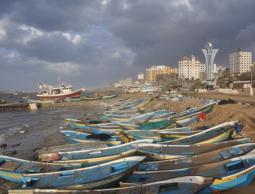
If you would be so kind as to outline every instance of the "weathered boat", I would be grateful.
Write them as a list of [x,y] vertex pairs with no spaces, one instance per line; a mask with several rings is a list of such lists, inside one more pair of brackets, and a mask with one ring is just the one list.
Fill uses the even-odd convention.
[[145,122],[141,124],[137,124],[121,122],[114,122],[113,124],[117,125],[118,126],[123,129],[128,130],[153,130],[162,129],[168,127],[171,123],[172,125],[172,120],[168,118],[166,120],[165,118],[159,121],[151,122]]
[[25,188],[80,188],[89,189],[101,187],[107,185],[116,181],[130,173],[134,167],[144,159],[144,157],[138,156],[134,156],[121,159],[98,165],[90,167],[64,171],[56,172],[41,173],[29,174],[12,172],[8,172],[0,170],[0,178],[15,183],[20,184],[20,187]]
[[201,193],[206,193],[205,191],[223,191],[235,188],[242,187],[246,186],[250,184],[254,181],[255,173],[255,165],[254,165],[250,167],[234,174],[221,177],[220,179],[215,179],[208,189],[207,189],[203,192]]
[[137,139],[135,140],[142,139],[154,139],[156,141],[160,141],[161,131],[164,135],[164,132],[187,132],[187,133],[192,131],[191,128],[186,127],[183,127],[179,128],[171,128],[167,129],[153,130],[126,130],[122,132],[131,139]]
[[200,132],[201,132],[201,130],[185,131],[187,132],[183,131],[178,131],[179,130],[175,131],[167,131],[157,132],[158,136],[160,136],[162,142],[166,140],[177,139],[183,138],[188,136],[196,134]]
[[9,190],[8,194],[25,194],[23,193],[30,194],[72,194],[77,193],[94,194],[124,194],[122,193],[129,194],[150,194],[154,193],[161,194],[180,194],[185,193],[194,194],[206,187],[212,183],[213,179],[208,177],[192,176],[185,177],[181,177],[167,180],[158,182],[140,185],[136,185],[124,187],[104,189],[92,190],[68,190],[44,189],[22,190]]
[[215,178],[219,179],[225,176],[235,174],[251,167],[255,165],[255,150],[252,151],[247,153],[247,154],[237,157],[229,159],[214,163],[202,165],[201,166],[172,170],[150,171],[137,171],[133,172],[131,176],[129,176],[125,182],[130,183],[137,183],[142,184],[155,182],[169,179],[182,176],[203,176]]
[[22,159],[6,156],[0,155],[0,170],[5,171],[10,171],[14,173],[36,173],[53,172],[67,170],[71,169],[80,168],[81,166],[82,165],[73,163],[68,164],[64,164],[46,163],[42,162],[30,161]]
[[137,109],[142,107],[148,103],[153,99],[149,97],[142,99],[138,99],[137,101],[132,103],[126,104],[125,105],[118,108],[120,110],[128,109],[133,108],[137,108]]
[[[78,144],[88,144],[96,142],[99,142],[96,140],[88,140],[84,139],[86,140],[74,138],[67,138],[67,142],[73,144],[77,143]],[[122,144],[122,142],[121,141],[113,140],[109,140],[105,141],[99,141],[102,143],[107,145],[108,146],[113,146]]]
[[243,139],[239,139],[226,141],[215,143],[207,143],[200,145],[201,144],[187,145],[170,145],[145,143],[141,143],[137,145],[137,149],[140,153],[149,155],[152,157],[161,157],[157,155],[162,155],[162,157],[165,155],[181,155],[190,156],[209,152],[237,145],[242,144],[249,143],[252,141],[248,138],[241,138]]
[[143,143],[150,143],[153,141],[151,140],[139,140],[132,142],[115,146],[97,149],[83,150],[72,151],[52,152],[45,152],[39,155],[38,156],[39,160],[44,161],[58,161],[62,160],[63,161],[67,161],[71,160],[71,161],[84,159],[83,160],[85,161],[85,159],[91,160],[98,160],[101,158],[106,158],[103,160],[107,159],[107,157],[119,155],[117,156],[121,157],[122,155],[129,154],[133,154],[136,152],[137,146],[138,144]]
[[88,143],[72,144],[66,144],[58,146],[54,146],[42,148],[35,151],[37,154],[37,156],[40,156],[45,154],[61,152],[76,151],[81,150],[85,150],[96,149],[108,147],[107,144],[105,144],[101,142],[92,142]]
[[122,115],[124,114],[118,115],[120,114],[105,114],[106,118],[107,118],[113,121],[119,121],[129,123],[142,123],[150,121],[153,122],[160,120],[161,120],[164,118],[166,118],[175,113],[165,110],[157,110],[157,111],[141,114],[133,115],[135,114]]
[[108,110],[103,113],[106,114],[114,114],[121,115],[125,115],[129,114],[129,115],[133,114],[142,113],[144,112],[137,109],[129,109],[127,110],[120,110],[114,111]]
[[228,139],[241,131],[242,127],[242,125],[237,121],[230,121],[232,122],[228,122],[220,124],[208,129],[193,135],[189,136],[174,140],[163,142],[165,144],[192,144],[197,143],[202,144],[207,143],[211,143],[223,141]]
[[118,145],[122,143],[119,138],[115,136],[111,136],[106,134],[90,134],[79,132],[68,130],[62,130],[61,133],[64,134],[68,142],[75,143],[81,143],[90,142],[101,141],[108,145]]
[[175,118],[185,118],[186,116],[202,112],[206,114],[210,113],[213,109],[216,104],[216,102],[211,102],[199,108],[192,108],[180,113],[178,113],[174,116],[172,117]]
[[117,97],[117,95],[115,94],[111,94],[113,95],[106,95],[101,98],[103,99],[108,99]]
[[94,100],[99,100],[103,97],[91,97],[81,96],[83,97],[79,97],[83,100],[87,100],[85,101]]
[[41,92],[36,95],[41,100],[57,100],[62,99],[62,100],[66,98],[79,98],[83,90],[84,89],[73,90],[72,86],[70,85],[62,84],[59,86],[55,87],[45,84],[41,84],[39,85],[40,91]]
[[71,119],[67,120],[67,118],[65,121],[67,126],[75,129],[77,128],[84,129],[92,128],[103,129],[120,129],[122,128],[117,125],[112,123],[108,123],[92,124],[90,122],[90,124],[80,121],[76,121],[76,122],[69,120]]
[[[138,165],[137,170],[142,171],[166,170],[171,170],[184,168],[195,167],[207,164],[213,163],[232,158],[245,154],[255,149],[255,143],[245,143],[247,144],[242,144],[225,148],[209,152],[183,158],[179,159],[166,160],[149,162],[142,162],[142,163]],[[171,155],[160,155],[162,156],[157,158],[160,159],[171,158]]]

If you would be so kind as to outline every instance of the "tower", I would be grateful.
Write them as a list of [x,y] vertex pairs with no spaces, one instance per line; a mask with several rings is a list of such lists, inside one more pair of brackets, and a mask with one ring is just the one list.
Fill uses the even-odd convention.
[[207,84],[207,88],[209,89],[213,89],[214,87],[214,82],[213,84],[214,78],[213,72],[214,66],[214,60],[217,53],[219,49],[214,49],[212,43],[208,42],[205,49],[202,49],[202,51],[205,57],[206,61],[205,63],[206,67],[206,72]]

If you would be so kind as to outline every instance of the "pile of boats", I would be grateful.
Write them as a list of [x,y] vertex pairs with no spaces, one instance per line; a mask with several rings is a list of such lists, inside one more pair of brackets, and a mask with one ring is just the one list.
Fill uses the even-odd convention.
[[29,161],[6,156],[0,156],[0,178],[13,184],[8,193],[46,194],[51,193],[66,194],[77,193],[106,194],[137,193],[141,194],[156,193],[213,193],[247,185],[251,183],[255,174],[255,144],[248,138],[241,138],[242,124],[238,121],[231,121],[208,127],[190,128],[191,124],[204,120],[216,104],[216,102],[210,102],[199,108],[190,108],[182,112],[175,112],[167,110],[156,110],[152,112],[145,112],[144,106],[154,99],[150,98],[138,98],[140,99],[116,100],[106,104],[106,111],[97,115],[96,119],[79,119],[69,118],[65,119],[66,129],[60,131],[70,144],[44,148],[37,151],[38,161]]

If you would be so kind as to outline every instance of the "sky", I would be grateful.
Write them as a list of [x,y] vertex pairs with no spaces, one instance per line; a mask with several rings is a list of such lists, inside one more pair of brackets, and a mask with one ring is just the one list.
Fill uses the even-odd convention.
[[255,51],[255,0],[249,0],[113,0],[0,0],[0,90],[36,90],[38,83],[44,81],[51,84],[57,83],[61,80],[78,87],[92,88],[101,87],[117,80],[129,77],[136,77],[136,74],[153,65],[168,65],[175,66],[180,58],[184,56],[195,55],[204,63],[204,59],[201,50],[208,41],[212,42],[215,47],[220,49],[215,59],[215,63],[228,65],[228,54],[240,48],[249,51]]

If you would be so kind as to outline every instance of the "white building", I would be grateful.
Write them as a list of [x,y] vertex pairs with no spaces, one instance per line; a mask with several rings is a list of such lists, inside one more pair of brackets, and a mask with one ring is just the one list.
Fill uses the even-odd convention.
[[143,81],[144,79],[144,74],[143,73],[139,73],[137,76],[137,78],[139,81]]
[[178,62],[178,74],[179,78],[186,79],[184,78],[193,79],[199,79],[200,77],[201,72],[205,72],[205,64],[201,64],[201,62],[192,55],[191,57],[184,57],[180,60]]
[[132,86],[133,81],[132,78],[127,78],[125,79],[117,81],[119,82],[114,83],[114,87],[116,88],[121,87],[128,87]]
[[235,73],[239,74],[250,71],[250,67],[252,64],[252,52],[245,52],[238,49],[238,51],[233,53],[229,54],[229,61],[230,69],[231,73]]

